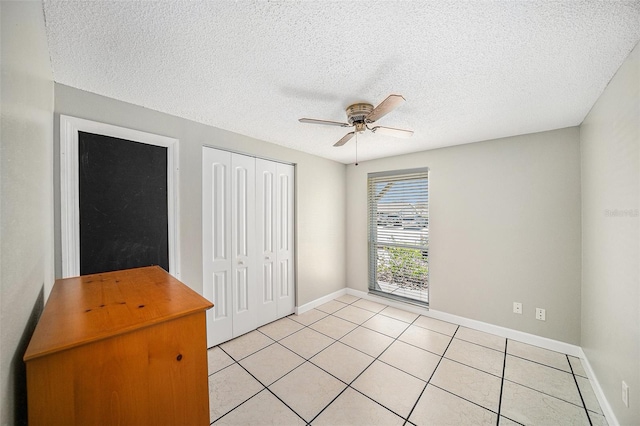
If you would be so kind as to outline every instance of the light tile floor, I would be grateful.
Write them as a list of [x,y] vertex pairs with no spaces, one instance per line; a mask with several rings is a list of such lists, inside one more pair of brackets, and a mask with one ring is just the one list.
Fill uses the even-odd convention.
[[457,425],[482,424],[493,425],[607,425],[589,381],[578,358],[437,320],[348,295],[345,295],[306,313],[281,319],[209,350],[210,421],[217,425]]

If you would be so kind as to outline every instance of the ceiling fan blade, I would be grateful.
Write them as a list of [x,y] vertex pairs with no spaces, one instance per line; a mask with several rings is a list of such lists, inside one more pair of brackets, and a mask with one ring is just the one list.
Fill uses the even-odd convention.
[[333,145],[335,147],[339,147],[343,145],[351,139],[355,134],[355,132],[350,132],[346,134],[346,135]]
[[387,114],[400,105],[406,101],[402,95],[391,94],[369,113],[365,119],[369,123],[377,121],[380,118]]
[[323,120],[306,118],[300,118],[298,121],[302,123],[317,124],[334,126],[343,127],[351,127],[351,125],[347,123]]
[[412,136],[414,132],[411,130],[407,130],[387,127],[377,126],[371,129],[372,132],[401,138],[408,138]]

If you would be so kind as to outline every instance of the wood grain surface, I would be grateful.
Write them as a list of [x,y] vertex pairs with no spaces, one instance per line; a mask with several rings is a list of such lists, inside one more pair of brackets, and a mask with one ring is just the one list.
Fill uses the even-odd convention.
[[62,280],[57,280],[26,354],[29,423],[34,425],[209,425],[208,383],[205,310],[212,304],[156,266]]

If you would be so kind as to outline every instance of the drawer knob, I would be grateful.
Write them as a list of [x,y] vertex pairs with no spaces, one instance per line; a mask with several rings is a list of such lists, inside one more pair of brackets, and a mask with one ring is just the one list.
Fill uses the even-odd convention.
[[179,354],[176,359],[178,360],[176,361],[181,361],[183,357],[182,354]]

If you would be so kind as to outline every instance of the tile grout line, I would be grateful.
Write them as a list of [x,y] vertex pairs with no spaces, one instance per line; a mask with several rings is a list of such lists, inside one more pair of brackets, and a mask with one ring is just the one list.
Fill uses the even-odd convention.
[[[224,417],[266,389],[275,397],[279,400],[288,408],[305,422],[305,424],[309,424],[312,422],[308,422],[272,391],[269,387],[288,375],[307,362],[320,369],[341,382],[346,384],[346,387],[315,416],[312,421],[326,409],[336,399],[350,387],[349,384],[343,381],[321,367],[312,362],[311,359],[324,350],[338,342],[340,340],[336,339],[310,327],[312,325],[324,319],[329,316],[333,316],[336,318],[349,321],[333,315],[333,313],[337,312],[358,301],[356,300],[351,303],[345,305],[332,313],[328,313],[318,309],[318,311],[326,314],[324,317],[307,325],[298,322],[294,320],[296,323],[302,326],[302,328],[277,340],[272,338],[258,328],[255,330],[266,337],[273,341],[267,345],[241,358],[237,359],[221,347],[221,344],[216,346],[231,359],[233,363],[207,376],[209,377],[236,364],[245,371],[261,385],[264,387],[261,390],[236,406],[226,413],[214,420],[210,425]],[[263,350],[276,344],[277,344],[296,355],[302,358],[305,361],[280,377],[268,386],[267,386],[244,367],[239,362]],[[308,359],[304,357],[282,344],[280,341],[304,329],[304,328],[308,328],[316,332],[333,340],[333,342],[316,353],[312,354]],[[361,325],[356,324],[356,327],[344,335],[340,339],[360,327]],[[378,403],[379,405],[395,414],[397,414],[383,405]],[[364,369],[366,370],[377,359],[375,359]],[[352,348],[369,356],[371,356],[355,348]],[[278,321],[277,319],[271,323]],[[377,312],[372,317],[378,314]]]
[[[317,308],[312,308],[325,314],[326,316],[307,325],[299,323],[305,327],[308,327],[315,331],[324,335],[328,337],[332,337],[310,327],[312,325],[324,319],[328,316],[333,316],[337,318],[351,323],[357,326],[361,326],[369,330],[377,332],[386,336],[392,337],[373,329],[364,326],[364,323],[368,321],[377,315],[381,315],[388,318],[421,328],[436,333],[443,335],[443,336],[452,337],[452,335],[447,334],[440,331],[434,330],[420,325],[414,324],[417,319],[424,315],[418,314],[414,314],[418,316],[410,322],[391,317],[382,313],[386,307],[377,312],[355,306],[356,308],[361,309],[374,314],[373,316],[364,321],[360,324],[344,318],[334,315],[337,312],[349,306],[353,306],[353,305],[357,300],[344,307],[340,308],[332,313],[328,313]],[[464,342],[475,344],[489,349],[496,350],[494,349],[474,342],[466,341]],[[447,322],[445,323],[456,325],[456,331],[460,325],[452,323],[448,323],[447,321],[437,320],[438,321]],[[418,346],[412,345],[412,346],[420,348]],[[360,300],[367,300],[365,299],[357,299]],[[294,315],[293,313],[289,316]],[[339,303],[344,303],[343,301]],[[344,337],[343,335],[340,339]],[[464,340],[463,338],[459,340]],[[403,342],[409,344],[411,343]],[[432,353],[434,352],[428,351]],[[440,355],[433,353],[436,355]]]
[[[365,310],[374,314],[374,315],[366,320],[361,324],[354,323],[354,322],[335,315],[334,314],[347,307],[352,305],[359,300],[364,300],[362,299],[358,299],[335,311],[330,313],[317,309],[319,311],[326,314],[326,316],[308,325],[301,324],[310,329],[334,340],[331,344],[319,351],[319,352],[308,358],[304,358],[306,361],[319,368],[326,373],[344,383],[348,386],[342,391],[319,412],[311,421],[315,420],[318,416],[330,406],[341,394],[345,392],[348,387],[375,403],[403,419],[408,422],[408,417],[406,418],[365,394],[356,389],[350,385],[355,382],[376,360],[395,369],[419,380],[424,381],[424,379],[415,376],[399,368],[385,362],[379,359],[389,347],[395,343],[403,333],[419,319],[421,315],[418,314],[410,323],[399,319],[387,316],[382,313],[385,308],[377,312],[371,311],[367,309],[356,306],[357,308]],[[338,342],[343,344],[366,355],[371,357],[371,355],[340,340],[360,327],[393,339],[393,340],[377,357],[373,357],[373,361],[349,383],[345,382],[311,361],[311,359],[334,344]],[[338,339],[336,339],[310,327],[312,325],[324,319],[329,316],[349,322],[357,326]],[[373,329],[364,326],[364,322],[368,321],[378,315],[407,324],[403,331],[396,337],[392,337]],[[456,324],[456,329],[452,335],[449,335],[441,332],[417,325],[416,327],[440,334],[449,338],[449,342],[443,353],[443,354],[438,354],[406,342],[399,340],[402,342],[416,348],[440,357],[440,359],[429,380],[430,380],[441,361],[444,357],[444,354],[454,339],[455,335],[460,327],[460,325]],[[490,349],[495,350],[486,346],[478,344],[474,342],[467,342],[469,343]],[[467,401],[485,409],[486,408],[467,400]],[[452,394],[466,401],[466,399],[452,393]],[[426,388],[426,384],[425,387],[419,396],[418,400]],[[277,381],[291,372],[290,372],[281,377]],[[412,413],[413,409],[409,412],[409,415]],[[451,392],[442,389],[450,394]],[[299,367],[299,366],[292,370],[293,371]],[[459,363],[465,365],[467,364]],[[477,369],[480,371],[485,371]],[[475,368],[470,366],[468,367]]]
[[[254,330],[257,331],[269,338],[275,342],[277,342],[286,338],[300,331],[305,327],[303,325],[303,328],[299,329],[280,338],[276,339],[270,336],[264,332],[259,329]],[[301,325],[303,324],[296,323],[296,324]]]
[[[571,371],[567,371],[557,367],[534,360],[526,358],[522,356],[516,355],[510,353],[507,355],[536,364],[556,370],[567,374],[573,374],[573,372]],[[561,354],[566,356],[568,356],[565,354]]]
[[[287,375],[299,367],[299,366],[304,364],[304,362],[283,375],[268,386],[267,386],[260,380],[256,377],[242,365],[237,361],[236,362],[238,365],[263,387],[261,390],[222,416],[215,420],[216,421],[223,417],[227,415],[257,395],[264,390],[266,390],[279,400],[288,408],[295,414],[299,417],[306,423],[308,422],[301,416],[291,407],[273,392],[269,387],[279,380]],[[274,344],[278,344],[277,340]],[[257,351],[253,353],[260,352]]]
[[590,425],[593,426],[592,420],[591,419],[585,402],[579,385],[577,381],[575,373],[573,372],[573,368],[570,361],[568,357],[569,356],[565,354],[568,363],[571,370],[571,373],[575,383],[581,400],[583,405],[584,410]]
[[[445,336],[450,339],[453,339],[453,335],[449,335],[441,332],[424,327],[420,326],[414,323],[423,315],[417,314],[416,318],[410,322],[405,321],[390,317],[385,315],[381,313],[384,309],[383,309],[372,316],[360,324],[345,319],[340,317],[336,317],[336,318],[344,320],[356,325],[356,327],[338,339],[335,340],[339,341],[354,331],[358,328],[361,327],[374,332],[393,339],[395,340],[389,345],[394,344],[396,340],[398,340],[401,335],[411,326],[415,325],[415,326],[420,328],[426,330]],[[408,325],[397,337],[393,337],[374,329],[368,327],[363,324],[377,315],[381,315],[387,318],[402,322],[403,323]],[[443,355],[436,353],[415,345],[411,343],[400,340],[401,342],[411,346],[425,351],[431,354],[442,357]],[[346,345],[366,355],[371,356],[371,355],[344,342],[339,342]],[[312,330],[324,335],[333,339],[333,337],[327,335],[319,331],[312,328]],[[473,342],[467,342],[490,349],[492,349],[485,346],[479,345]],[[329,316],[336,316],[332,314],[331,314],[326,315]],[[456,325],[456,331],[459,326],[460,325]],[[363,307],[358,309],[364,309]],[[372,310],[367,312],[373,312]],[[340,310],[334,312],[338,312]]]
[[[350,388],[355,391],[381,406],[389,411],[403,419],[405,418],[389,408],[385,406],[381,403],[366,395],[355,388],[351,386],[365,371],[373,365],[377,359],[385,353],[388,348],[396,342],[401,334],[405,332],[417,319],[417,318],[410,323],[405,323],[407,325],[403,331],[395,338],[393,340],[377,357],[373,357],[373,361],[365,368],[353,379],[347,384],[346,388],[323,408],[311,421],[312,422],[319,416],[343,393]],[[360,327],[367,328],[361,325],[359,325],[352,330],[341,337],[341,339],[355,330]],[[380,313],[378,312],[372,317],[370,319],[374,317]],[[366,355],[371,356],[371,355],[365,353]],[[327,373],[332,375],[334,377],[331,373],[327,372]],[[326,372],[326,370],[322,369],[322,370]],[[398,369],[398,370],[403,372],[402,370]],[[344,383],[346,382],[340,380]],[[352,349],[359,350],[354,348]],[[383,333],[379,333],[383,335]],[[346,343],[340,342],[344,344]],[[352,346],[346,345],[350,347]],[[363,353],[363,351],[359,351]]]
[[574,406],[580,408],[585,408],[580,405],[575,403],[559,397],[540,390],[509,379],[504,379],[504,380],[517,385],[536,392],[558,400],[563,402]]
[[432,383],[428,383],[433,387],[442,390],[442,391],[454,396],[467,402],[485,410],[495,414],[499,414],[497,412],[480,404],[457,394],[440,386],[436,385]]
[[[337,339],[322,332],[313,328],[309,327],[312,330],[334,340],[343,344],[368,356],[372,357],[373,356],[361,350],[341,341],[345,337],[353,332],[357,329],[361,327],[365,329],[382,335],[389,338],[394,339],[394,341],[390,343],[390,345],[394,343],[398,338],[400,336],[394,337],[390,336],[381,332],[369,328],[362,325],[380,313],[379,313],[374,313],[374,315],[366,320],[361,324],[356,323],[331,314],[326,315],[329,316],[333,316],[338,319],[348,322],[356,326],[354,328]],[[396,320],[408,325],[404,329],[400,334],[400,335],[405,332],[408,327],[412,325],[418,319],[416,318],[410,323],[400,320]],[[320,352],[332,345],[332,344],[321,350]],[[395,319],[389,317],[382,315],[386,318]],[[335,313],[344,308],[342,308],[334,312]],[[377,358],[373,357],[375,362]],[[321,318],[323,319],[316,321],[316,322],[320,321],[325,318]],[[373,312],[368,310],[367,310],[369,312]],[[316,353],[314,356],[318,354]]]
[[[229,340],[213,347],[207,349],[207,351],[217,347],[220,349],[232,359],[239,364],[239,361],[243,360],[248,357],[253,355],[270,346],[277,342],[277,341],[259,330],[260,329],[255,329],[235,338]],[[242,357],[237,359],[230,354],[227,350],[224,350],[223,345],[234,340],[243,337],[255,331],[259,333],[271,340],[272,342]]]
[[496,426],[498,426],[500,422],[501,410],[502,401],[504,386],[504,384],[506,368],[507,350],[509,340],[508,337],[505,341],[503,364],[503,366],[501,380],[501,385],[500,390],[498,410],[497,414],[498,414],[496,422]]
[[[218,371],[218,372],[223,370],[231,366],[236,363],[255,379],[279,400],[289,408],[297,415],[302,418],[298,413],[276,395],[273,392],[269,387],[275,383],[288,375],[307,362],[311,363],[313,365],[346,385],[345,389],[344,389],[323,408],[312,420],[312,421],[324,411],[330,405],[343,393],[349,388],[350,388],[375,403],[403,419],[405,418],[398,413],[379,402],[375,400],[367,395],[350,386],[360,375],[376,361],[380,361],[382,363],[400,371],[413,377],[419,380],[424,381],[423,379],[405,371],[397,367],[387,363],[379,359],[386,350],[397,341],[399,341],[399,337],[402,333],[398,337],[393,340],[378,357],[372,357],[373,359],[361,373],[349,383],[345,382],[320,366],[317,365],[310,360],[321,352],[327,349],[331,346],[338,342],[370,357],[372,356],[364,352],[347,344],[334,339],[329,336],[326,336],[334,340],[331,344],[324,348],[319,351],[308,358],[303,357],[299,354],[277,341],[244,357],[237,361],[236,362],[234,358],[221,348],[234,362],[230,365]],[[298,365],[289,371],[284,374],[268,386],[265,385],[244,367],[239,362],[259,352],[272,346],[274,343],[278,343],[280,346],[296,355],[301,357],[304,361],[304,362]],[[473,404],[481,408],[486,409],[486,408],[474,402],[460,396],[440,387],[433,385],[435,387]],[[444,357],[444,353],[441,355],[428,351],[416,346],[410,345],[419,349],[432,354],[441,357],[437,365],[429,379],[430,380],[441,361]],[[225,416],[237,408],[241,405],[248,401],[248,399],[217,419],[216,421]],[[447,350],[449,346],[452,342],[455,335],[455,331],[453,336],[448,336],[450,340],[448,345],[444,352]],[[405,330],[410,326],[413,325],[413,322],[408,324]],[[426,388],[426,385],[425,388],[419,395],[418,400]],[[344,335],[345,336],[355,330],[355,329]],[[250,399],[257,395],[257,394],[250,397]],[[467,364],[461,363],[459,364],[467,366],[465,365]],[[406,423],[408,421],[408,417],[405,420]],[[281,340],[289,336],[287,336],[280,339]],[[456,360],[451,360],[453,361],[458,363]],[[477,368],[469,366],[471,368]],[[370,330],[375,332],[375,330]],[[413,410],[411,410],[410,415]],[[488,409],[486,410],[493,411]],[[413,321],[417,320],[417,318]]]
[[[320,353],[332,346],[338,342],[343,344],[345,343],[339,342],[339,339],[334,339],[334,338],[314,329],[310,328],[309,326],[305,326],[316,332],[333,340],[333,342],[319,351],[313,354],[308,358],[304,357],[277,341],[276,342],[288,350],[299,356],[305,360],[304,362],[282,376],[273,382],[270,386],[277,382],[301,366],[305,363],[309,363],[342,383],[346,385],[344,389],[325,406],[312,420],[308,422],[303,418],[306,424],[310,424],[316,418],[343,393],[349,388],[349,383],[344,382],[343,380],[337,377],[328,371],[312,362],[311,359]],[[341,338],[352,332],[353,330],[358,329],[359,325],[352,330],[347,333],[343,336]],[[359,350],[358,351],[366,355],[371,356]],[[334,314],[329,314],[327,316],[331,316]],[[326,316],[321,319],[322,320],[327,317]],[[352,349],[357,350],[356,347]],[[365,369],[369,367],[370,363]],[[273,393],[268,387],[269,391]],[[322,311],[320,312],[327,313]],[[385,408],[387,407],[382,406]],[[339,309],[345,309],[341,308]],[[316,321],[317,322],[321,320]],[[335,317],[338,318],[340,317]],[[291,333],[294,334],[296,333]]]
[[456,360],[442,355],[443,358],[447,359],[447,360],[464,366],[472,369],[492,376],[498,378],[502,378],[496,374],[487,371],[475,366],[469,365],[461,361]]
[[231,413],[238,408],[263,391],[266,388],[262,388],[264,389],[261,389],[256,393],[252,395],[248,398],[237,405],[225,413],[214,420],[215,421],[210,422],[210,425],[214,425],[213,424],[221,419]]
[[[255,329],[270,339],[274,340],[273,344],[270,344],[244,357],[240,360],[236,361],[233,357],[221,348],[220,349],[224,352],[242,368],[263,386],[267,390],[298,416],[306,423],[304,424],[309,424],[319,415],[345,391],[349,388],[349,384],[345,382],[311,361],[311,359],[326,349],[338,342],[339,340],[325,334],[310,327],[310,325],[314,324],[320,321],[328,316],[333,316],[333,314],[327,314],[325,311],[318,310],[328,315],[308,325],[297,323],[304,327],[278,340],[275,340],[258,329]],[[308,422],[272,391],[269,387],[270,386],[279,381],[303,365],[307,362],[338,380],[346,385],[344,389],[321,410],[312,420]],[[268,386],[266,386],[243,366],[241,365],[239,361],[243,360],[254,354],[255,354],[273,345],[274,344],[278,344],[282,347],[303,359],[304,362],[290,370],[274,381]],[[309,329],[329,338],[333,340],[333,342],[327,346],[323,348],[317,352],[312,354],[309,358],[302,356],[284,345],[280,341],[300,331],[305,328],[309,328]],[[227,413],[215,420],[216,421],[225,416],[237,408],[245,402],[249,401],[247,400],[242,403]],[[345,334],[345,336],[353,331],[359,327],[359,325],[352,330]],[[346,306],[335,311],[336,312],[340,310],[345,308]],[[254,395],[248,399],[252,399],[255,395]],[[380,405],[385,408],[389,409],[381,404]],[[351,304],[347,304],[348,307]],[[366,370],[369,366],[364,369]],[[365,352],[359,351],[363,353]],[[369,356],[371,355],[365,354]],[[230,366],[224,367],[226,368]]]
[[[264,387],[257,392],[241,402],[228,411],[211,422],[210,423],[211,426],[214,423],[227,415],[257,395],[265,389],[264,385],[258,379],[258,383]],[[232,366],[236,364],[257,380],[254,376],[250,373],[237,361],[229,354],[221,348],[220,348],[225,354],[235,361],[234,363],[218,371],[221,371]]]
[[428,380],[426,382],[424,387],[406,418],[404,424],[405,426],[409,422],[409,418],[410,418],[417,405],[436,372],[449,347],[453,341],[458,330],[460,326],[458,325],[451,338],[441,357]]
[[[274,343],[278,344],[282,347],[303,359],[305,361],[291,370],[284,374],[272,383],[269,386],[270,386],[279,381],[303,365],[307,362],[320,369],[343,383],[347,384],[346,383],[321,367],[312,362],[311,359],[328,348],[332,346],[339,341],[339,340],[325,334],[310,327],[312,325],[331,315],[322,310],[316,309],[320,312],[326,314],[324,317],[307,325],[306,324],[298,323],[303,326],[301,329],[284,337],[281,339],[274,341]],[[334,341],[330,343],[330,344],[309,356],[308,358],[298,353],[281,343],[281,341],[294,334],[298,332],[304,330],[302,329],[307,328]],[[261,349],[253,353],[252,355],[264,349],[272,345],[268,345],[268,346]],[[336,312],[341,309],[344,309],[344,307],[337,310]],[[354,330],[351,330],[348,334]],[[269,389],[272,393],[274,392]],[[344,303],[343,301],[339,303]],[[351,304],[347,304],[347,306],[349,305]],[[260,331],[259,329],[256,331]],[[268,390],[268,386],[266,387]],[[260,332],[263,334],[265,333]]]
[[[493,350],[497,352],[501,352],[501,351],[489,346],[475,342],[468,340],[465,339],[461,337],[458,337],[457,339],[464,342],[474,344],[481,347]],[[490,334],[494,336],[496,336],[491,333],[485,332],[480,331],[481,333]],[[464,326],[460,326],[458,327],[462,327]]]
[[[572,405],[579,408],[586,408],[578,385],[577,384],[580,397],[583,404],[582,406],[566,399],[560,397],[530,386],[511,379],[507,379],[503,377],[503,381],[505,380],[511,383],[518,385],[536,392],[553,398],[558,400]],[[574,381],[577,381],[570,362],[569,361],[570,369],[573,371],[570,372],[539,362],[508,353],[505,352],[505,365],[506,363],[506,357],[509,356],[523,360],[535,364],[552,369],[556,371],[571,375],[574,379]],[[563,355],[568,358],[568,354],[561,354]]]

